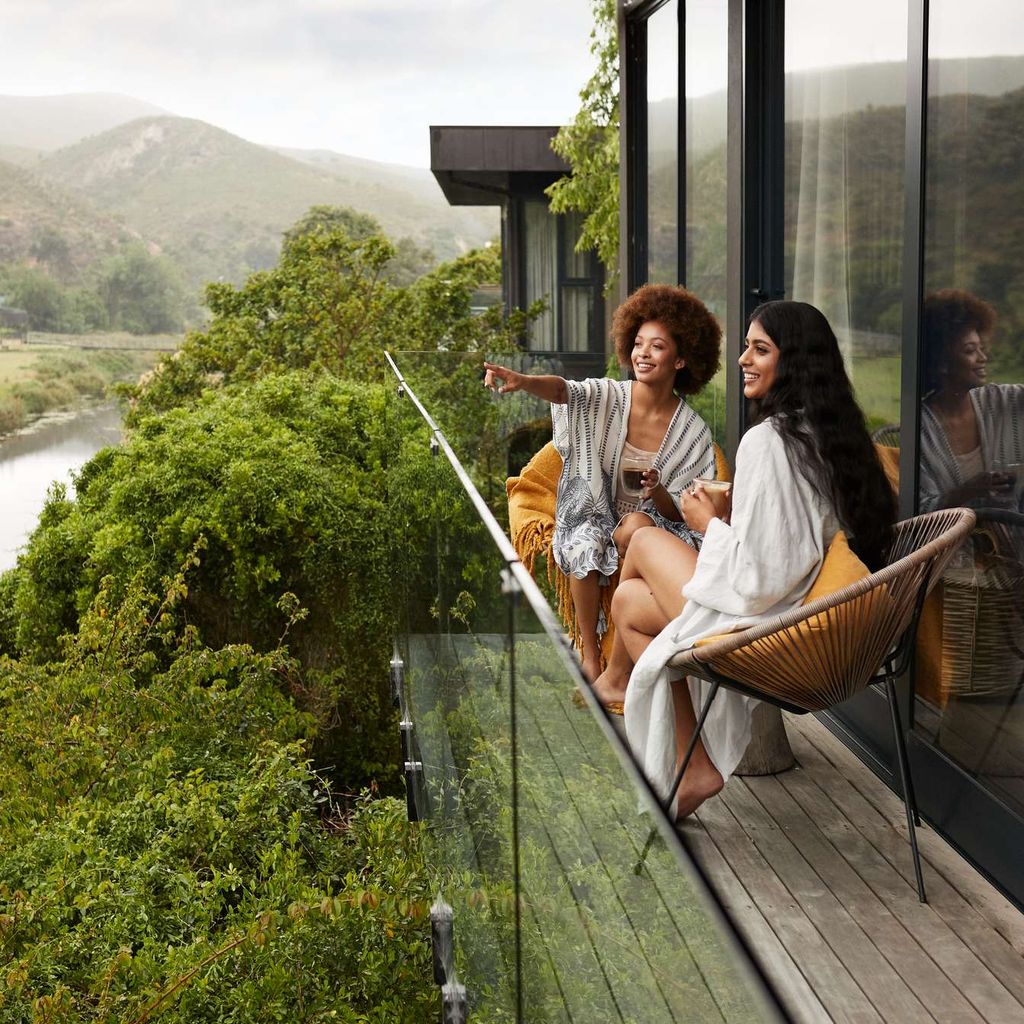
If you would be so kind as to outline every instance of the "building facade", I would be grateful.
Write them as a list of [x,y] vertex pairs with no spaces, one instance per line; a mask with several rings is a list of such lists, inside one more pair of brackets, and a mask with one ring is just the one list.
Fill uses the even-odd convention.
[[[619,6],[622,118],[622,292],[648,281],[680,282],[698,293],[722,321],[728,346],[711,419],[717,437],[732,455],[743,429],[743,406],[736,357],[750,311],[765,298],[790,298],[818,305],[833,324],[861,405],[898,485],[901,515],[964,503],[978,508],[980,528],[925,610],[914,671],[906,686],[910,752],[920,807],[930,823],[1019,903],[1024,906],[1024,499],[1024,71],[1024,8],[1010,0],[867,0],[853,8],[836,0],[632,0]],[[829,725],[885,779],[896,779],[885,700],[869,691],[829,716]]]
[[579,214],[556,215],[550,212],[545,189],[572,170],[550,147],[558,126],[431,126],[431,168],[450,205],[500,206],[503,277],[502,297],[506,307],[527,310],[535,303],[543,301],[544,309],[532,322],[524,346],[530,353],[554,358],[573,376],[602,375],[605,364],[604,272],[595,254],[575,252],[581,226]]

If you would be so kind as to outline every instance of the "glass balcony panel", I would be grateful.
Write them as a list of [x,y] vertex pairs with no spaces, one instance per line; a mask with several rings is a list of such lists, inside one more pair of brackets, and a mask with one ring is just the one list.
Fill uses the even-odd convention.
[[388,409],[396,445],[388,480],[399,522],[389,526],[407,542],[397,545],[391,577],[402,600],[398,649],[405,665],[401,712],[405,760],[420,767],[406,776],[424,825],[437,894],[453,909],[453,969],[466,989],[471,1012],[480,1019],[515,1020],[516,993],[515,884],[513,865],[507,596],[502,593],[501,573],[504,563],[445,455],[430,455],[430,432],[408,397],[395,397]]
[[647,25],[647,124],[648,282],[676,284],[679,279],[679,240],[678,107],[679,99],[678,0],[670,0],[650,16]]
[[900,421],[900,353],[903,300],[902,283],[906,91],[907,5],[886,0],[867,0],[858,9],[858,20],[873,27],[871,33],[837,31],[848,9],[836,0],[786,0],[785,85],[784,261],[786,297],[811,303],[827,315],[839,342],[858,398],[872,431]]
[[678,847],[658,834],[645,853],[652,825],[644,811],[649,805],[609,743],[608,730],[577,698],[575,676],[565,661],[570,655],[546,633],[531,604],[521,600],[517,608],[515,634],[516,773],[523,959],[532,965],[523,978],[524,1000],[535,1020],[634,1020],[646,1022],[758,1021],[772,1018],[708,906],[691,865],[682,865]]
[[[577,676],[562,630],[541,591],[519,563],[487,507],[504,505],[504,494],[489,500],[448,461],[448,438],[432,434],[410,396],[391,400],[388,411],[393,447],[389,476],[398,535],[406,538],[390,570],[401,612],[398,644],[406,663],[402,718],[412,723],[410,750],[422,766],[422,800],[437,892],[454,908],[455,968],[467,990],[473,1019],[541,1023],[586,1020],[677,1022],[779,1020],[773,1001],[675,833],[665,824],[652,836],[651,797],[604,717],[573,702]],[[472,360],[453,354],[411,353],[400,357],[408,394],[416,380],[432,391],[464,447],[458,465],[476,478],[483,448],[501,448],[486,432],[530,415],[525,404],[486,396],[503,414],[496,420],[483,419],[475,436],[461,424],[455,405],[445,406],[445,383],[460,378]],[[429,455],[431,435],[439,442],[436,456]]]
[[925,294],[922,315],[923,392],[919,502],[922,510],[965,504],[976,507],[980,524],[925,609],[917,662],[915,728],[1017,813],[1024,813],[1024,353],[1022,346],[1024,281],[1023,214],[1019,199],[1024,132],[1024,10],[1007,0],[983,0],[968,7],[945,0],[933,0],[929,9],[929,81],[926,155]]

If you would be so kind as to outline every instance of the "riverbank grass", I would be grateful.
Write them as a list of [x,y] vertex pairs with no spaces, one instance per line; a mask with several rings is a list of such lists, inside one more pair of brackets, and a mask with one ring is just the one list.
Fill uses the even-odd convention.
[[27,346],[0,350],[0,435],[17,430],[46,412],[72,408],[86,401],[103,397],[112,383],[136,379],[153,367],[165,349],[131,350],[119,347],[82,348],[76,345],[34,344]]

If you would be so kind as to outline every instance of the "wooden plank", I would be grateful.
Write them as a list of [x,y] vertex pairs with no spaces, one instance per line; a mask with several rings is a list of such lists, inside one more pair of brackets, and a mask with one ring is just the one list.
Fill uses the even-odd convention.
[[[847,858],[856,839],[894,875],[892,868],[846,823],[839,810],[809,778],[805,770],[798,768],[776,776],[746,780],[748,787],[777,822],[785,822],[786,832],[853,918],[936,1021],[960,1024],[975,1024],[983,1020],[912,936],[901,920],[891,912],[857,872]],[[913,899],[917,893],[900,878]],[[936,917],[936,923],[945,929],[944,924]]]
[[796,1024],[828,1024],[832,1019],[800,971],[789,952],[781,942],[700,821],[693,816],[680,827],[686,845],[709,879],[722,905],[776,991],[788,1014]]
[[[977,871],[939,835],[930,829],[922,829],[919,835],[929,862],[1010,945],[1017,953],[1024,957],[1024,914]],[[857,788],[879,813],[905,836],[907,832],[902,801],[857,758],[841,741],[815,720],[806,715],[803,723],[790,716],[786,723],[802,732],[826,760],[837,766],[841,772],[856,779]]]
[[[731,813],[720,795],[701,807],[699,817],[718,849],[785,948],[798,953],[795,961],[833,1021],[839,1024],[850,1022],[878,1024],[882,1019],[854,980],[849,971],[828,945],[758,850],[748,834]],[[731,780],[729,786],[738,785],[737,780]]]
[[735,779],[724,793],[724,800],[751,837],[754,844],[862,990],[861,1001],[868,1000],[885,1021],[910,1020],[930,1021],[934,1019],[832,890],[831,883],[813,869],[790,833],[790,822],[783,829],[760,803],[745,779]]
[[[984,1018],[995,1021],[1024,1019],[1021,997],[1024,993],[1024,964],[1018,954],[939,872],[931,869],[931,850],[943,841],[927,828],[919,830],[930,904],[922,906],[907,886],[913,884],[913,871],[905,826],[902,831],[859,791],[861,786],[882,785],[877,779],[866,780],[867,769],[858,760],[839,771],[808,738],[807,733],[799,729],[790,732],[795,752],[817,786],[835,803],[874,853],[867,852],[863,843],[848,835],[842,840],[849,844],[847,858],[863,879],[915,936],[924,949]],[[945,928],[937,929],[934,915],[938,915]],[[891,869],[895,869],[906,884],[897,882]],[[901,807],[901,801],[886,790],[887,795]],[[960,870],[974,870],[964,863]],[[889,863],[886,867],[875,853]]]

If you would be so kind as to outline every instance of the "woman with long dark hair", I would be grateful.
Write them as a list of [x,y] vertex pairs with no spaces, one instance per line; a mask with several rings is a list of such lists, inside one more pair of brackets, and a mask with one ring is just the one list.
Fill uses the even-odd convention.
[[[830,325],[818,309],[805,303],[780,301],[763,304],[752,313],[740,361],[753,426],[745,433],[737,451],[733,506],[728,521],[718,516],[708,495],[699,490],[682,498],[682,513],[688,525],[705,536],[699,554],[662,531],[642,529],[633,536],[612,607],[618,641],[608,669],[594,686],[606,703],[625,692],[626,733],[653,786],[666,795],[678,759],[695,727],[694,709],[706,699],[701,682],[671,681],[669,660],[702,638],[750,626],[797,606],[811,589],[834,535],[843,530],[853,550],[871,571],[882,564],[895,517],[895,500],[874,451]],[[720,789],[744,753],[749,737],[753,700],[727,690],[714,705],[680,788],[676,811],[683,817]]]

